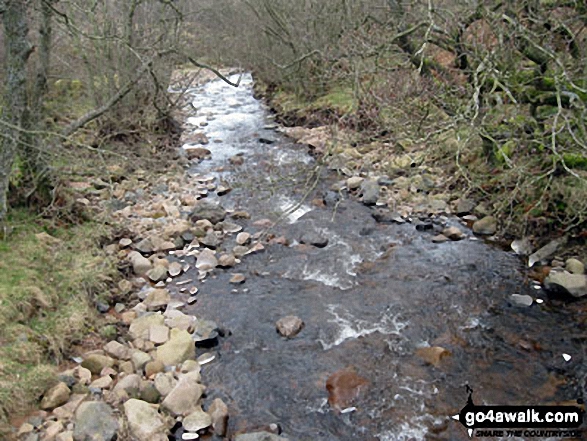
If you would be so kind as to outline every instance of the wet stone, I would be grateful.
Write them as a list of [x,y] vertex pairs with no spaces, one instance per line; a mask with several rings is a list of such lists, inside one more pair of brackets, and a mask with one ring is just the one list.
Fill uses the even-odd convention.
[[287,338],[292,338],[296,336],[304,327],[304,323],[299,317],[290,315],[279,319],[276,323],[276,328],[280,335]]
[[362,392],[365,391],[369,384],[368,380],[360,376],[352,369],[344,369],[333,374],[327,379],[326,387],[328,394],[328,402],[331,407],[340,411],[352,405]]
[[328,245],[329,239],[323,236],[317,232],[311,231],[303,234],[300,239],[300,243],[314,246],[318,248],[323,248]]

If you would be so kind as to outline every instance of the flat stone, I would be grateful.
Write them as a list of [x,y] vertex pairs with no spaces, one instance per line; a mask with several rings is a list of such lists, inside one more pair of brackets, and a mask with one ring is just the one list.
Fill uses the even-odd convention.
[[200,405],[200,399],[205,390],[205,387],[198,383],[188,374],[181,377],[177,384],[169,394],[165,398],[160,406],[174,416],[187,415],[199,409]]
[[182,423],[185,430],[192,432],[196,432],[200,430],[204,429],[212,425],[212,420],[209,414],[205,412],[200,408],[194,411],[185,417]]
[[202,271],[206,271],[211,270],[217,267],[218,263],[217,259],[215,255],[210,249],[205,249],[200,252],[196,261],[196,268]]
[[533,299],[532,297],[528,295],[513,294],[509,297],[513,304],[521,306],[531,306],[533,303]]
[[150,327],[149,340],[155,344],[162,344],[166,343],[169,339],[169,331],[170,331],[168,327],[163,325],[154,325]]
[[232,267],[236,265],[236,257],[231,253],[225,253],[227,254],[222,254],[218,259],[218,266],[226,268],[228,268]]
[[144,401],[135,399],[131,399],[124,403],[124,411],[129,425],[130,431],[135,438],[140,440],[159,441],[167,441],[167,426],[162,416],[158,412],[156,407]]
[[164,372],[165,368],[165,365],[159,360],[155,360],[147,363],[144,368],[146,377],[149,378],[159,373]]
[[152,243],[150,238],[145,238],[135,245],[135,249],[140,252],[142,253],[149,254],[154,252],[155,250],[153,243]]
[[84,402],[78,408],[75,414],[74,441],[110,441],[115,439],[119,426],[118,419],[114,414],[112,408],[104,402]]
[[149,292],[147,296],[143,302],[149,311],[153,311],[161,309],[165,307],[171,300],[171,296],[168,290],[164,289],[154,289]]
[[112,391],[119,391],[121,390],[126,392],[130,397],[134,397],[138,396],[139,391],[141,382],[141,378],[139,375],[132,373],[134,374],[127,375],[120,379],[114,387]]
[[113,382],[113,379],[108,375],[107,375],[93,381],[90,385],[89,387],[91,388],[102,389],[109,389]]
[[157,265],[147,272],[146,275],[151,281],[156,282],[165,281],[167,277],[167,268],[163,266]]
[[70,396],[70,390],[68,386],[63,382],[59,382],[54,386],[47,390],[44,395],[40,405],[41,409],[46,410],[51,410],[64,404],[67,402]]
[[156,374],[154,382],[155,386],[159,392],[163,397],[167,396],[173,389],[177,385],[177,380],[172,376],[174,375],[170,372],[166,373],[162,373]]
[[229,281],[232,284],[241,284],[245,282],[246,278],[244,275],[245,274],[237,273],[235,274],[233,274]]
[[364,178],[358,176],[355,176],[348,178],[346,182],[346,185],[349,190],[355,190],[359,188],[363,182]]
[[154,325],[164,325],[164,316],[160,313],[148,313],[134,320],[130,323],[129,334],[132,339],[142,338],[143,339],[148,339],[150,334],[150,327]]
[[304,326],[304,322],[299,317],[290,315],[291,316],[286,316],[280,319],[276,322],[276,328],[279,333],[283,336],[287,338],[293,338],[302,330]]
[[182,330],[186,331],[189,333],[193,332],[194,325],[195,321],[195,317],[188,315],[176,310],[174,310],[165,312],[165,324],[168,328]]
[[167,366],[173,366],[178,365],[184,361],[191,358],[195,358],[195,345],[191,335],[187,331],[174,329],[171,332],[170,340],[163,345],[157,348],[157,353],[156,358],[162,362]]
[[443,243],[449,241],[449,238],[442,234],[440,234],[435,236],[430,240],[434,243]]
[[203,159],[211,156],[211,152],[209,149],[201,147],[184,147],[184,150],[188,159],[190,160],[199,159]]

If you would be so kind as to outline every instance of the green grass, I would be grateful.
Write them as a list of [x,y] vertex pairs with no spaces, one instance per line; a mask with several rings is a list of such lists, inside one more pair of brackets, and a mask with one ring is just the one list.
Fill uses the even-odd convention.
[[[83,340],[84,336],[94,331],[98,318],[92,299],[109,293],[106,278],[115,274],[115,266],[103,254],[98,240],[106,233],[105,227],[90,223],[68,228],[52,228],[39,222],[24,211],[14,211],[7,223],[8,234],[0,233],[0,423],[4,423],[5,429],[8,417],[24,412],[37,401],[46,388],[55,382],[56,365],[62,361],[71,343]],[[37,238],[37,233],[48,232],[59,241],[48,241]]]

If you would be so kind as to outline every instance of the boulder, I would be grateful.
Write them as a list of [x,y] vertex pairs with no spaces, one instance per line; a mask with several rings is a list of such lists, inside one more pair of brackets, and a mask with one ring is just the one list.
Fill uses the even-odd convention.
[[113,413],[112,408],[103,402],[84,402],[78,408],[75,414],[75,426],[73,435],[74,441],[109,441],[115,439],[119,426],[118,420]]
[[124,410],[131,434],[137,439],[141,440],[158,441],[168,441],[167,433],[168,429],[162,416],[158,413],[157,408],[144,401],[136,399],[131,399],[124,403]]
[[142,338],[143,339],[148,339],[150,334],[150,330],[151,326],[156,325],[164,325],[164,316],[159,313],[148,313],[134,320],[130,323],[129,334],[132,339]]
[[585,272],[585,267],[583,263],[577,259],[573,258],[571,258],[566,261],[565,265],[565,269],[569,272],[573,274],[584,274]]
[[41,409],[46,410],[51,410],[64,404],[68,401],[70,394],[70,390],[68,386],[63,382],[59,382],[54,386],[47,390],[44,395],[40,405]]
[[156,359],[161,361],[167,366],[173,366],[178,365],[184,361],[191,358],[195,358],[195,345],[191,335],[186,330],[171,329],[170,338],[168,342],[157,348]]
[[199,377],[199,373],[187,373],[189,374],[182,375],[175,387],[169,393],[162,402],[161,407],[169,412],[174,416],[182,415],[186,416],[200,408],[200,399],[206,388],[196,381]]
[[544,285],[547,290],[555,292],[561,292],[567,294],[569,294],[574,297],[582,297],[587,295],[587,276],[583,274],[572,274],[565,271],[558,271],[556,272],[552,271],[544,281]]

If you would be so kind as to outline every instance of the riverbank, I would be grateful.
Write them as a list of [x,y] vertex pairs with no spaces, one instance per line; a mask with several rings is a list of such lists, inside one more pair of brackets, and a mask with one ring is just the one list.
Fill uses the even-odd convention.
[[[180,156],[153,169],[138,167],[87,199],[118,227],[103,244],[122,275],[115,288],[118,296],[101,305],[104,325],[114,332],[71,354],[75,358],[43,394],[40,411],[20,425],[21,439],[77,440],[98,433],[105,439],[184,439],[281,440],[337,440],[468,439],[465,431],[450,419],[466,403],[465,382],[474,386],[478,399],[498,404],[559,403],[575,400],[582,380],[582,344],[574,337],[587,318],[581,303],[553,297],[539,284],[528,278],[518,258],[478,239],[486,236],[465,226],[467,214],[449,216],[450,200],[437,202],[410,180],[408,195],[427,197],[421,210],[412,198],[395,206],[378,204],[396,190],[396,182],[358,173],[344,174],[344,166],[329,171],[322,160],[332,141],[317,130],[302,129],[303,136],[285,137],[263,104],[252,97],[252,77],[245,75],[238,90],[216,81],[191,89],[178,118],[183,122]],[[96,414],[103,424],[96,428]]]

